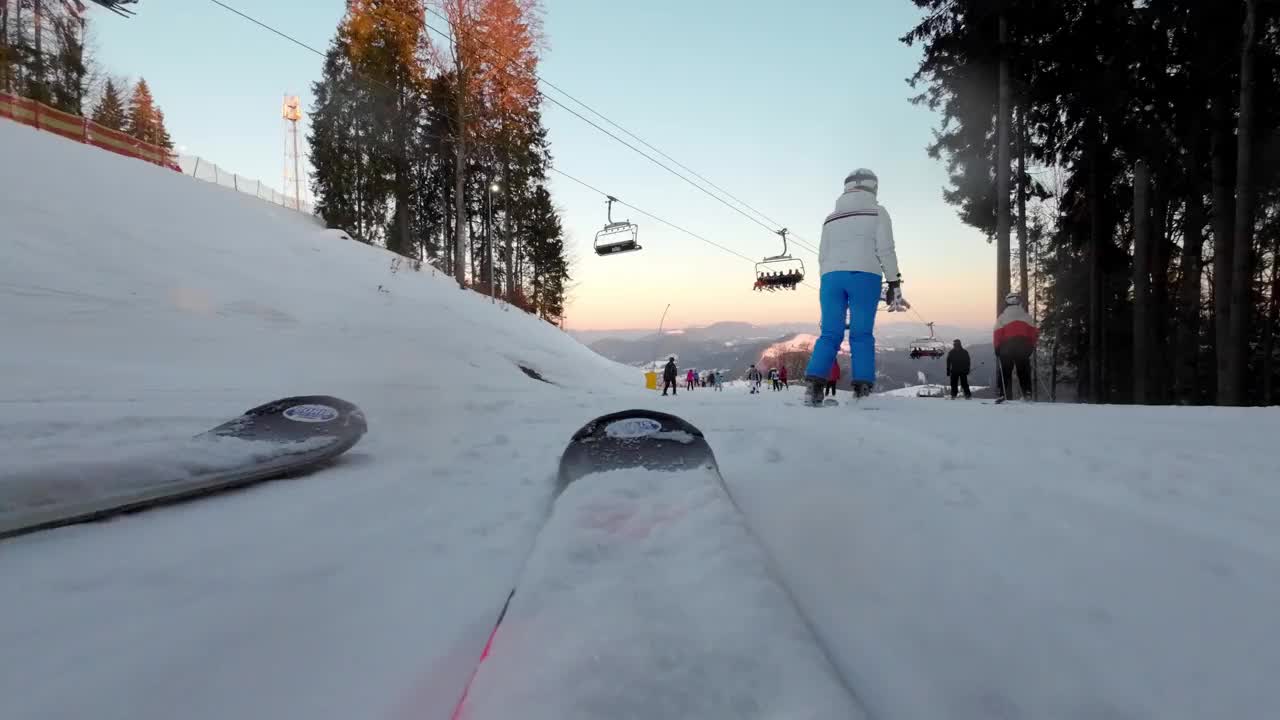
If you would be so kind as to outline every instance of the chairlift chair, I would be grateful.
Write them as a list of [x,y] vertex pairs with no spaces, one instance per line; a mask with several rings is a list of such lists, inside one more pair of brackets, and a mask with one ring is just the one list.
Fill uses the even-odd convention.
[[123,6],[127,5],[136,4],[139,0],[90,0],[94,3],[115,13],[123,17],[131,17],[136,14],[135,11]]
[[787,249],[787,238],[788,230],[784,228],[776,232],[782,239],[783,245],[782,254],[764,258],[756,264],[756,280],[752,289],[774,291],[780,289],[788,289],[795,290],[805,277],[805,268],[803,262],[798,258],[791,257]]
[[614,196],[607,196],[607,224],[595,234],[594,247],[597,255],[603,256],[636,251],[642,249],[638,242],[638,226],[625,220],[617,222],[612,221],[611,214],[612,203],[619,202]]
[[946,353],[946,344],[936,339],[934,335],[934,322],[925,323],[929,329],[930,336],[915,339],[910,342],[910,359],[933,358],[938,358],[943,357]]

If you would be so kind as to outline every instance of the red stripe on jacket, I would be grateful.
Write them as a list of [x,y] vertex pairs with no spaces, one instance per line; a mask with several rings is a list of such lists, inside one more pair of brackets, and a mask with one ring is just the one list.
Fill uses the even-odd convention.
[[1014,320],[995,329],[993,336],[993,342],[996,350],[1007,340],[1017,338],[1027,339],[1033,347],[1038,339],[1038,329],[1032,325],[1022,320]]

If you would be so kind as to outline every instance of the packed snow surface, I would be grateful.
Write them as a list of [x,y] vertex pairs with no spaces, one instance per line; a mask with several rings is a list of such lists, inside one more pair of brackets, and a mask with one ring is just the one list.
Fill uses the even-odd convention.
[[527,720],[591,720],[597,718],[774,718],[855,720],[863,715],[785,590],[770,572],[767,560],[710,466],[676,472],[621,469],[587,476],[572,482],[558,499],[520,577],[517,592],[468,693],[461,719],[508,720],[516,707]]
[[[666,397],[643,391],[641,373],[601,359],[552,326],[465,292],[428,273],[392,272],[388,253],[327,236],[305,217],[246,196],[21,127],[0,123],[0,338],[0,474],[162,450],[258,404],[288,395],[325,393],[356,402],[369,418],[370,434],[337,465],[312,475],[108,522],[46,532],[0,543],[0,688],[5,720],[207,720],[231,718],[450,718],[504,602],[538,542],[575,544],[573,536],[538,537],[560,451],[575,430],[596,415],[636,406],[677,412],[706,433],[744,522],[700,523],[688,549],[717,546],[750,531],[838,672],[874,719],[1274,718],[1280,703],[1274,670],[1280,666],[1280,492],[1273,459],[1280,418],[1275,410],[1007,405],[883,398],[819,409],[798,406],[799,391],[750,395],[742,384]],[[747,654],[771,651],[757,641],[787,630],[752,612],[755,596],[727,601],[715,629]],[[735,555],[685,552],[676,544],[658,577],[704,577],[707,593],[753,582],[727,571]],[[537,663],[585,662],[557,651],[588,642],[571,620]],[[768,687],[808,694],[817,680],[782,673]],[[556,698],[541,695],[542,708],[510,707],[507,717],[559,715]],[[660,666],[617,678],[618,690],[660,681]],[[692,595],[689,636],[697,638],[706,596]],[[617,630],[630,638],[647,638],[643,617]],[[768,658],[738,657],[745,677]]]

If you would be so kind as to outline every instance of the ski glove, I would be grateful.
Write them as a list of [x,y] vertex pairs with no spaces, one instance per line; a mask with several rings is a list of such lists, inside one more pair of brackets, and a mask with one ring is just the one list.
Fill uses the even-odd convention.
[[885,297],[885,301],[888,307],[888,312],[904,312],[910,308],[910,304],[903,298],[900,286],[902,281],[898,280],[888,282]]

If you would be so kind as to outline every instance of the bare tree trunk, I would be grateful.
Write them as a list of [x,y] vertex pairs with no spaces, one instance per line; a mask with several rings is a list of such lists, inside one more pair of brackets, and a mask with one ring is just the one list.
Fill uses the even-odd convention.
[[1172,389],[1172,353],[1169,347],[1170,312],[1169,295],[1169,275],[1173,244],[1170,239],[1171,234],[1168,225],[1171,197],[1165,190],[1166,185],[1155,179],[1150,189],[1151,219],[1150,252],[1151,265],[1148,348],[1150,356],[1150,372],[1147,387],[1148,403],[1163,404],[1170,402]]
[[455,36],[454,45],[456,72],[457,123],[456,135],[454,199],[455,229],[454,245],[456,258],[455,269],[455,279],[460,288],[465,288],[466,284],[464,256],[466,239],[465,232],[467,225],[465,195],[465,182],[467,158],[467,99],[468,81],[464,50],[459,45],[460,35],[466,28],[468,20],[464,15],[465,9],[461,0],[457,0],[458,21],[454,29]]
[[1051,349],[1050,362],[1050,370],[1051,374],[1050,385],[1050,402],[1056,402],[1056,390],[1058,382],[1058,364],[1057,360],[1058,340],[1056,335]]
[[1246,0],[1241,57],[1236,190],[1230,300],[1231,311],[1228,338],[1228,394],[1224,404],[1237,405],[1247,404],[1246,396],[1248,355],[1247,348],[1251,323],[1250,293],[1252,286],[1251,269],[1255,198],[1252,171],[1254,108],[1254,69],[1257,40],[1258,0]]
[[469,255],[470,273],[473,287],[480,284],[480,276],[478,262],[480,255],[477,246],[477,234],[473,226],[473,218],[467,218],[466,225],[470,241]]
[[1018,162],[1017,197],[1018,213],[1018,221],[1017,232],[1019,247],[1020,292],[1024,300],[1030,302],[1028,271],[1028,225],[1026,213],[1027,190],[1025,181],[1026,163],[1026,128],[1025,107],[1019,109],[1019,121],[1017,146]]
[[49,103],[46,79],[43,49],[42,0],[34,0],[33,5],[34,33],[35,65],[35,87],[29,89],[30,95],[39,102]]
[[1234,200],[1230,177],[1232,147],[1229,126],[1231,108],[1228,93],[1221,91],[1212,111],[1213,137],[1211,172],[1213,187],[1214,281],[1214,318],[1217,383],[1216,403],[1226,404],[1229,393],[1230,300],[1233,244]]
[[1089,303],[1088,350],[1089,401],[1094,404],[1104,402],[1105,396],[1103,385],[1103,314],[1102,232],[1100,188],[1098,165],[1100,158],[1099,146],[1100,136],[1099,121],[1094,117],[1089,145],[1089,156],[1088,201],[1090,218],[1089,261]]
[[505,247],[506,287],[506,297],[509,303],[516,299],[516,279],[514,237],[511,226],[511,190],[509,178],[509,167],[504,163],[502,175],[502,182],[505,189],[503,196],[503,219]]
[[996,315],[1004,309],[1004,297],[1010,293],[1010,147],[1010,73],[1008,51],[1008,25],[1006,15],[1002,12],[999,18],[999,106],[997,124],[996,194],[997,198],[996,238],[997,252]]
[[[24,34],[24,28],[22,22],[22,16],[23,4],[20,0],[16,4],[14,16],[14,30],[15,40],[12,47],[19,47],[25,45]],[[13,89],[16,94],[21,94],[22,90],[22,83],[23,75],[21,71],[22,67],[19,63],[15,62],[13,64],[14,71],[13,76]]]
[[1148,403],[1147,381],[1150,364],[1148,356],[1150,332],[1149,324],[1150,278],[1151,259],[1150,254],[1149,191],[1150,181],[1147,163],[1141,159],[1134,166],[1133,206],[1133,231],[1134,235],[1133,268],[1134,301],[1133,312],[1133,401],[1137,404]]
[[0,92],[10,92],[10,79],[12,59],[9,55],[9,0],[0,0]]
[[[461,289],[466,287],[465,267],[466,219],[465,194],[465,170],[466,162],[465,139],[465,131],[459,133],[456,145],[455,163],[454,206],[454,216],[455,279]],[[458,115],[462,115],[461,109]]]
[[1177,324],[1176,381],[1177,401],[1182,404],[1195,404],[1199,396],[1198,363],[1200,348],[1200,314],[1204,234],[1203,188],[1194,174],[1200,163],[1199,122],[1193,126],[1186,166],[1192,169],[1190,176],[1190,189],[1187,194],[1183,233],[1183,246],[1181,258],[1181,284],[1179,290],[1179,316]]
[[1277,323],[1280,319],[1280,235],[1277,235],[1273,244],[1269,307],[1263,341],[1263,390],[1262,405],[1270,405],[1276,402],[1274,385],[1275,377],[1275,338]]

